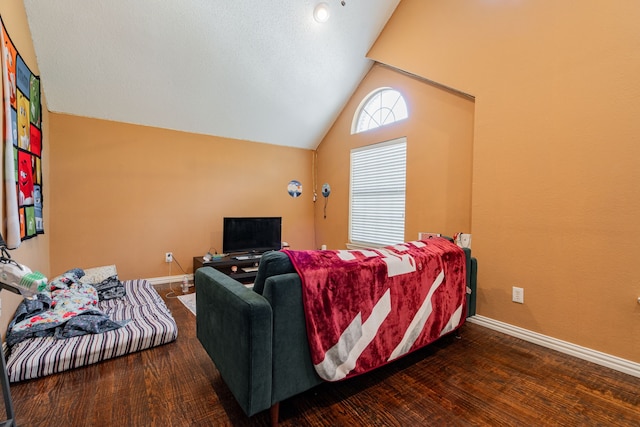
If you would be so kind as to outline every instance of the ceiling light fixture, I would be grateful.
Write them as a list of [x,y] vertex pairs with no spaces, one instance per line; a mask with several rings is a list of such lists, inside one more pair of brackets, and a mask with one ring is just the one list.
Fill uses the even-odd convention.
[[329,18],[330,14],[330,10],[328,4],[324,2],[320,2],[315,8],[313,14],[315,20],[319,23],[325,23]]

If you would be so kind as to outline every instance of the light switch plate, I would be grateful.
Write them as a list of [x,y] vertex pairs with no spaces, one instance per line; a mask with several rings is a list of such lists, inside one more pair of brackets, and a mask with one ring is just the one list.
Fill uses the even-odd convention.
[[512,287],[512,301],[518,303],[523,304],[524,302],[524,289],[520,287]]

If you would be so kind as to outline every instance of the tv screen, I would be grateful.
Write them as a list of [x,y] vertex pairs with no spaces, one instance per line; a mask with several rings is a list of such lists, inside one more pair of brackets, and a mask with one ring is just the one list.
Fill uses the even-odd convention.
[[223,220],[223,253],[260,253],[272,250],[277,250],[281,249],[281,217],[225,217]]

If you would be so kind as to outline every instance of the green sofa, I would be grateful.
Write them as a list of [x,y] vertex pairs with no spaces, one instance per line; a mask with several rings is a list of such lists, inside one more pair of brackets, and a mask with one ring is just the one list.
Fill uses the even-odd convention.
[[[307,339],[302,301],[301,281],[285,252],[276,251],[265,253],[261,259],[253,289],[210,267],[199,268],[195,274],[197,336],[244,412],[249,416],[270,408],[272,425],[278,423],[279,402],[309,389],[322,382],[312,364]],[[467,285],[471,292],[468,296],[468,317],[475,314],[476,279],[477,263],[469,249],[465,249],[467,264]]]

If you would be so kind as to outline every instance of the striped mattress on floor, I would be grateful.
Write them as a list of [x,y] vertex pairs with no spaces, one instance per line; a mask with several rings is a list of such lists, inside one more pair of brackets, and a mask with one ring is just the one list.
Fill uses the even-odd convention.
[[100,334],[91,334],[60,340],[51,337],[41,338],[32,338],[19,343],[13,347],[7,361],[7,371],[10,383],[41,377],[157,346],[174,341],[177,337],[177,326],[169,310],[160,296],[150,283],[144,280],[123,281],[126,291],[126,297],[98,302],[97,308],[104,312],[113,320],[132,320],[123,327]]

